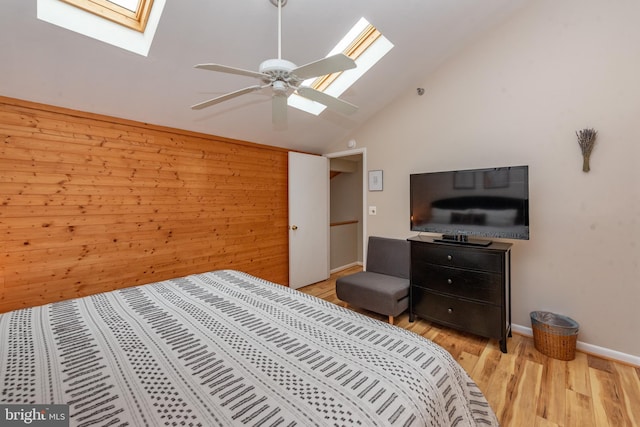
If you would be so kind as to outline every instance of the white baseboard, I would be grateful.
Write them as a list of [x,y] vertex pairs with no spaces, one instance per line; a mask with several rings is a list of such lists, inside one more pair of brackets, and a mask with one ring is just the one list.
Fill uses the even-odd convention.
[[330,270],[330,274],[332,274],[351,267],[359,265],[360,266],[364,265],[363,264],[362,262],[356,261],[357,262],[350,263],[346,265],[341,266]]
[[[576,346],[576,350],[609,359],[636,366],[640,366],[640,357],[620,352],[591,344],[577,341]],[[533,337],[533,332],[531,328],[515,324],[512,324],[512,331],[518,334]]]

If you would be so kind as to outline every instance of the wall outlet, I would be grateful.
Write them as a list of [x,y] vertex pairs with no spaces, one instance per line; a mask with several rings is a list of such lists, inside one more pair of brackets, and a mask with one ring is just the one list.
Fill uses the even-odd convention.
[[376,206],[369,206],[368,211],[369,215],[375,215],[377,214],[377,210]]

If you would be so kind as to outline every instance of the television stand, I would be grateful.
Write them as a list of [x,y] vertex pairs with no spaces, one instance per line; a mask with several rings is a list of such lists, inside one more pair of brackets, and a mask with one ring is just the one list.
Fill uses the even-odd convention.
[[417,236],[408,239],[410,243],[411,260],[410,271],[409,321],[413,323],[415,316],[462,331],[499,340],[500,348],[503,353],[507,353],[507,337],[511,336],[511,276],[510,271],[511,261],[511,244],[495,241],[490,247],[479,247],[438,243],[426,237]]
[[446,234],[439,238],[434,239],[435,242],[442,243],[455,244],[472,246],[481,247],[487,247],[491,245],[492,241],[488,240],[470,239],[465,235],[448,235]]

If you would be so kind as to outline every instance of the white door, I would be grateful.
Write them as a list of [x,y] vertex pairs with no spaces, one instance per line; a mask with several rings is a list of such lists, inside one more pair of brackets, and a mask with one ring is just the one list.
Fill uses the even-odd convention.
[[289,231],[289,286],[295,289],[327,279],[329,275],[329,256],[328,252],[329,220],[328,198],[329,194],[329,176],[328,159],[321,156],[290,152],[289,157],[288,175]]

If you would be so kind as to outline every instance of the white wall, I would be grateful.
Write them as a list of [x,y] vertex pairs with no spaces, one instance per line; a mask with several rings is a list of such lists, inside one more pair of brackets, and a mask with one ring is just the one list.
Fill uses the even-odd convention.
[[[530,168],[530,206],[531,240],[513,242],[513,323],[530,327],[529,314],[531,310],[548,310],[568,315],[581,323],[579,341],[640,357],[640,270],[640,92],[640,2],[633,0],[607,2],[600,0],[534,0],[506,22],[449,59],[438,71],[415,83],[415,87],[425,87],[426,93],[419,97],[414,88],[352,135],[368,152],[368,169],[384,169],[384,192],[368,192],[368,205],[377,205],[378,215],[368,217],[367,235],[410,237],[408,214],[409,173],[465,168],[488,167],[527,164]],[[574,132],[590,126],[599,131],[589,173],[582,172],[582,157]],[[342,144],[337,144],[328,151],[338,151]],[[428,50],[429,40],[423,40],[424,48]]]

